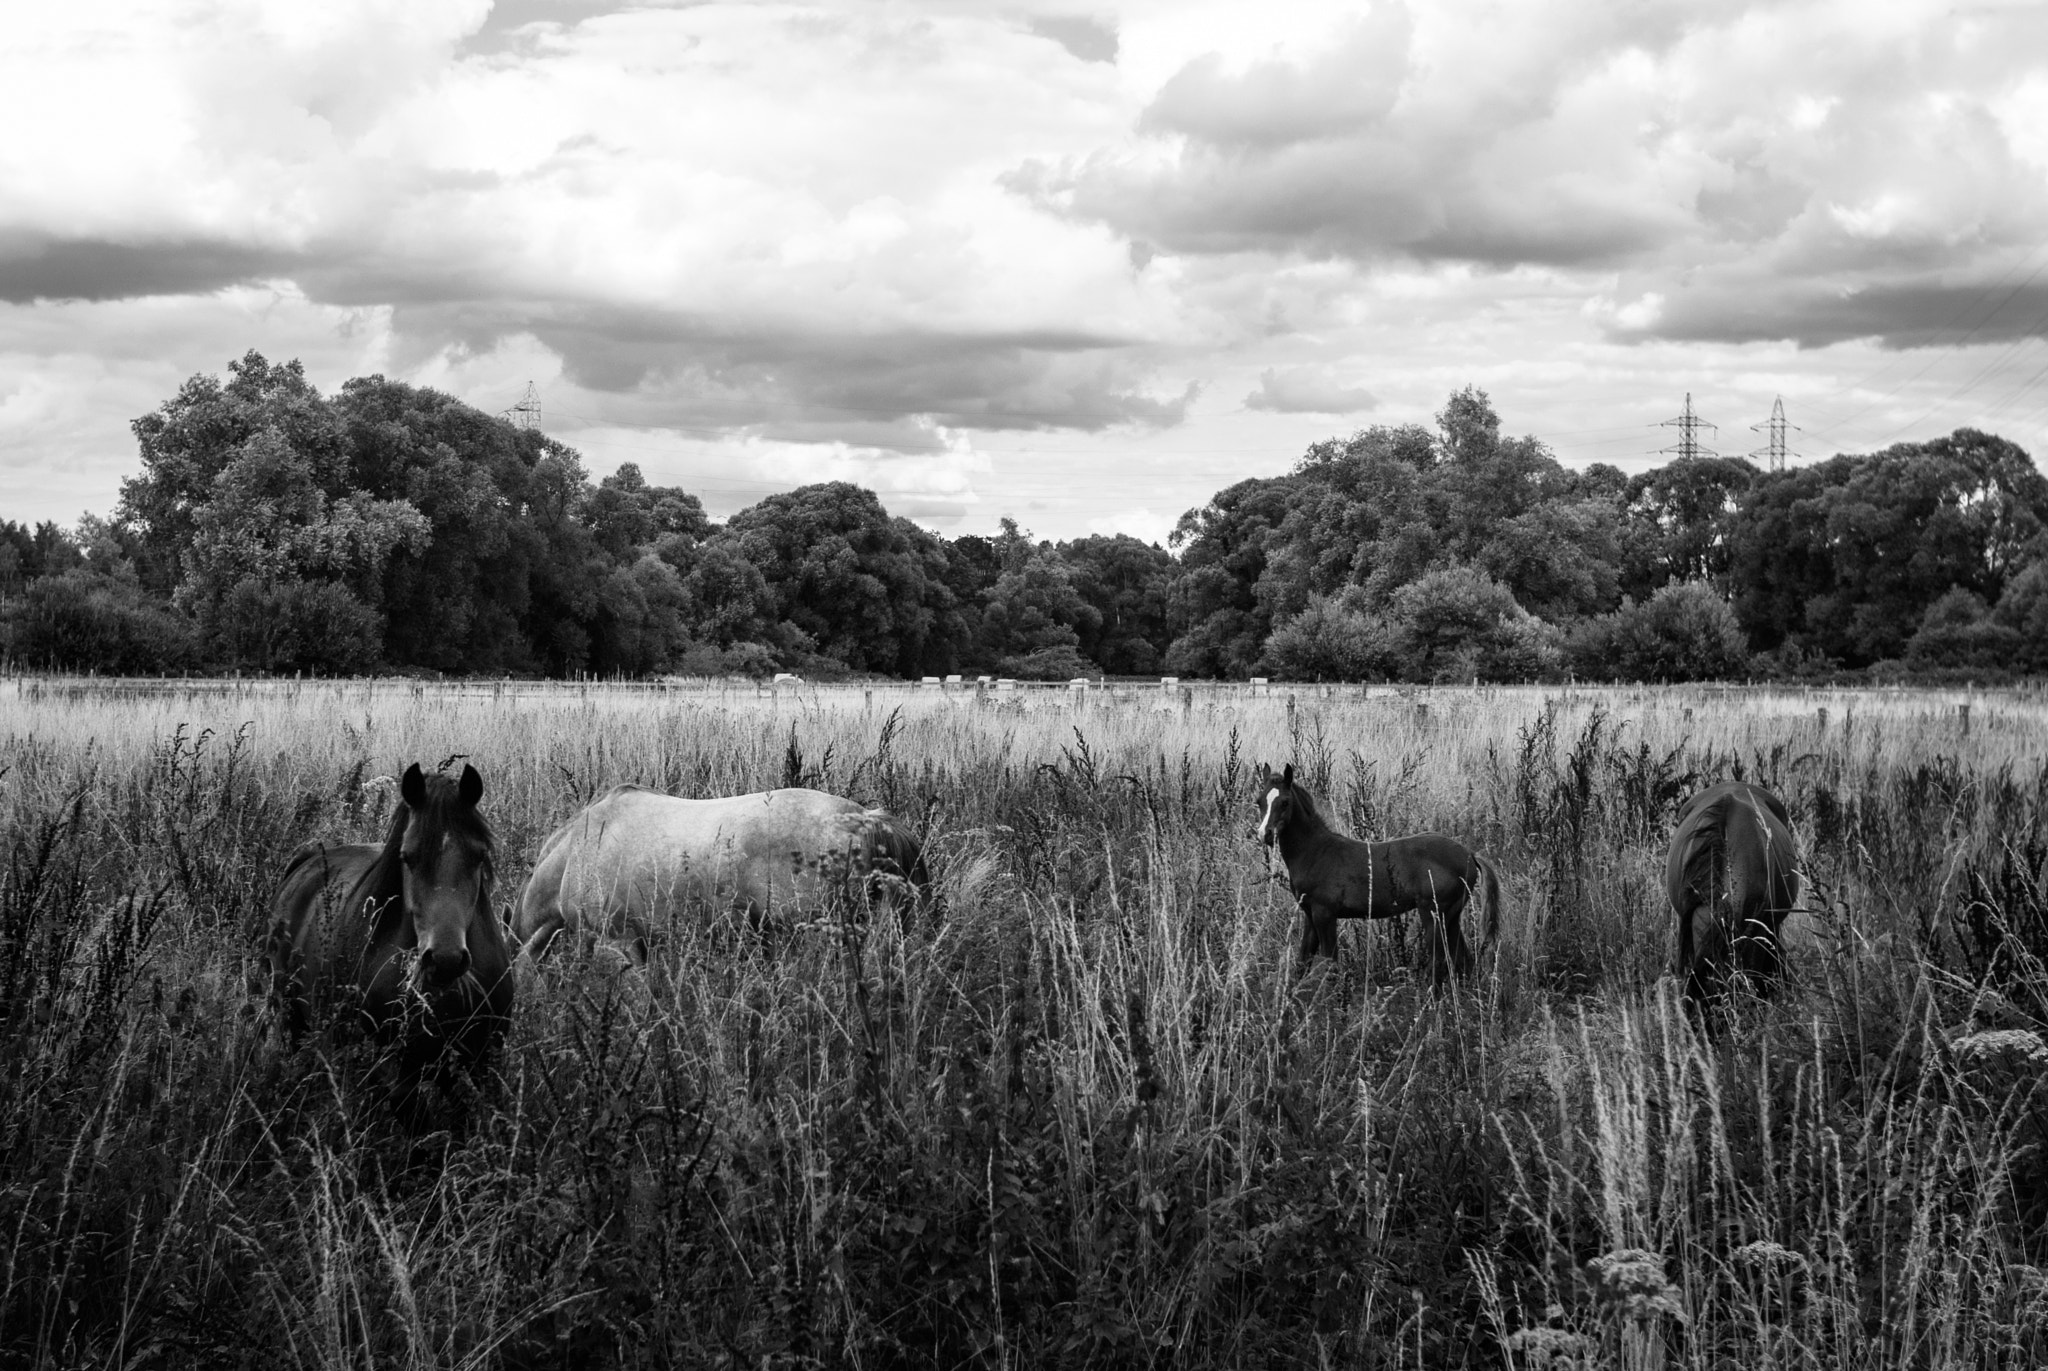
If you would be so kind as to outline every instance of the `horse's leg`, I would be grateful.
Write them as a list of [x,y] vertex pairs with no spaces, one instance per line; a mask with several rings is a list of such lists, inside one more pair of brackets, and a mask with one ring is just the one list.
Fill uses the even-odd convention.
[[1456,907],[1448,903],[1451,892],[1439,877],[1440,873],[1432,866],[1422,873],[1427,888],[1417,892],[1417,906],[1430,942],[1430,975],[1433,989],[1440,992],[1448,984],[1453,966],[1457,959],[1459,937]]
[[558,911],[544,917],[534,931],[519,947],[516,956],[529,960],[536,960],[550,948],[555,938],[565,927],[566,921]]
[[1440,904],[1440,919],[1444,924],[1452,971],[1459,978],[1468,978],[1473,969],[1473,956],[1462,930],[1462,916],[1467,900],[1464,886],[1460,885],[1451,892],[1448,898]]
[[1318,930],[1315,915],[1309,900],[1305,897],[1298,897],[1298,906],[1302,915],[1302,931],[1297,960],[1297,975],[1305,972],[1318,946]]
[[1771,918],[1772,911],[1764,911],[1760,914],[1744,917],[1731,960],[1736,970],[1759,996],[1769,996],[1774,988],[1782,967],[1782,953],[1777,925]]

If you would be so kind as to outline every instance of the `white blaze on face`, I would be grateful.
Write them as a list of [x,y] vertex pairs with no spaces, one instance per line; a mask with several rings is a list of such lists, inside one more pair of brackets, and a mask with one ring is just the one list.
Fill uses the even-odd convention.
[[1275,786],[1267,792],[1265,808],[1256,832],[1257,839],[1264,843],[1271,843],[1277,835],[1273,829],[1274,812],[1280,792]]

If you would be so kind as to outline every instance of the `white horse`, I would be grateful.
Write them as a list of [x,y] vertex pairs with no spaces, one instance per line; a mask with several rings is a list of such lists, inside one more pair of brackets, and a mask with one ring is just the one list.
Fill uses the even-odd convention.
[[899,820],[886,812],[816,790],[788,788],[715,799],[689,800],[630,784],[613,788],[548,836],[518,902],[514,928],[526,951],[537,955],[561,929],[581,930],[622,943],[643,961],[648,929],[667,926],[684,910],[739,911],[757,922],[786,910],[817,909],[841,894],[899,908],[906,916],[930,881],[918,841]]

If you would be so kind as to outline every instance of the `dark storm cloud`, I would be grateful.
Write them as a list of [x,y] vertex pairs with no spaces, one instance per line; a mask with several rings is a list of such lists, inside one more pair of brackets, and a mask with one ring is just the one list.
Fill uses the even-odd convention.
[[2025,280],[2014,274],[2011,280],[1988,275],[1977,282],[1937,283],[1927,282],[1881,283],[1836,288],[1702,279],[1666,299],[1656,319],[1639,329],[1614,328],[1616,337],[1647,336],[1676,341],[1731,343],[1790,341],[1802,347],[1820,347],[1853,339],[1872,338],[1891,348],[2003,343],[2024,338],[2048,338],[2048,279]]
[[526,310],[452,302],[402,307],[393,323],[409,337],[456,340],[478,353],[519,332],[529,332],[560,357],[568,380],[607,397],[612,419],[710,434],[736,430],[806,442],[838,441],[908,452],[938,450],[933,426],[989,431],[1096,430],[1122,424],[1162,427],[1180,423],[1199,390],[1191,385],[1163,399],[1145,390],[1143,369],[1128,358],[1132,340],[1104,335],[1042,331],[837,333],[798,326],[738,328],[730,321],[616,308],[538,304]]
[[298,259],[294,254],[216,241],[194,240],[142,243],[15,234],[0,237],[0,300],[20,304],[42,301],[109,301],[150,296],[207,293],[286,272]]

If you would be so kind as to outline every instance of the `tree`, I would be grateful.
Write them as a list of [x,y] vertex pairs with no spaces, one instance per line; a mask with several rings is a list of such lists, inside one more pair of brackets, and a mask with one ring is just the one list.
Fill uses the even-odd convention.
[[1743,498],[1763,473],[1742,458],[1699,458],[1674,462],[1639,475],[1628,483],[1626,498],[1627,517],[1637,536],[1630,540],[1622,574],[1622,590],[1644,601],[1670,580],[1723,582],[1730,566],[1730,541],[1743,509]]
[[1965,429],[1924,444],[1901,444],[1867,457],[1848,456],[1759,478],[1746,497],[1730,545],[1729,580],[1737,613],[1754,642],[1767,650],[1786,642],[1857,666],[1902,655],[1928,608],[1955,586],[1995,603],[2009,578],[2042,553],[2048,516],[2048,482],[2022,450],[2000,438]]
[[906,520],[890,518],[874,493],[842,481],[777,494],[735,515],[726,526],[748,561],[759,569],[776,597],[777,614],[817,644],[817,651],[854,669],[910,676],[951,670],[967,640],[966,626],[946,582],[950,559],[938,539]]
[[1271,628],[1270,610],[1260,603],[1255,587],[1266,568],[1269,540],[1287,517],[1289,498],[1303,482],[1298,475],[1269,480],[1249,479],[1218,492],[1205,507],[1185,513],[1177,523],[1169,542],[1182,550],[1181,571],[1169,591],[1169,617],[1178,634],[1168,649],[1165,666],[1172,673],[1195,676],[1244,676],[1256,662]]
[[983,615],[983,642],[996,654],[1006,672],[1017,673],[1017,660],[1053,649],[1065,649],[1058,661],[1071,669],[1068,677],[1100,670],[1078,653],[1082,636],[1099,637],[1101,614],[1079,594],[1064,560],[1050,547],[1032,550],[1021,562],[1001,575],[988,593]]
[[190,378],[171,401],[130,424],[140,447],[142,473],[123,482],[119,517],[137,526],[148,554],[145,582],[167,594],[183,582],[189,570],[185,561],[198,533],[197,515],[214,500],[216,479],[259,433],[273,431],[277,444],[299,456],[314,486],[324,491],[347,489],[347,443],[335,415],[295,360],[275,366],[254,350],[230,365],[228,382],[203,373]]
[[1452,394],[1436,416],[1442,460],[1469,468],[1481,468],[1490,463],[1498,451],[1501,422],[1486,392],[1468,384]]
[[1126,534],[1085,538],[1059,546],[1058,553],[1068,567],[1073,588],[1094,617],[1079,616],[1073,621],[1081,654],[1100,663],[1105,672],[1123,675],[1153,673],[1170,643],[1167,593],[1175,563],[1164,549]]

